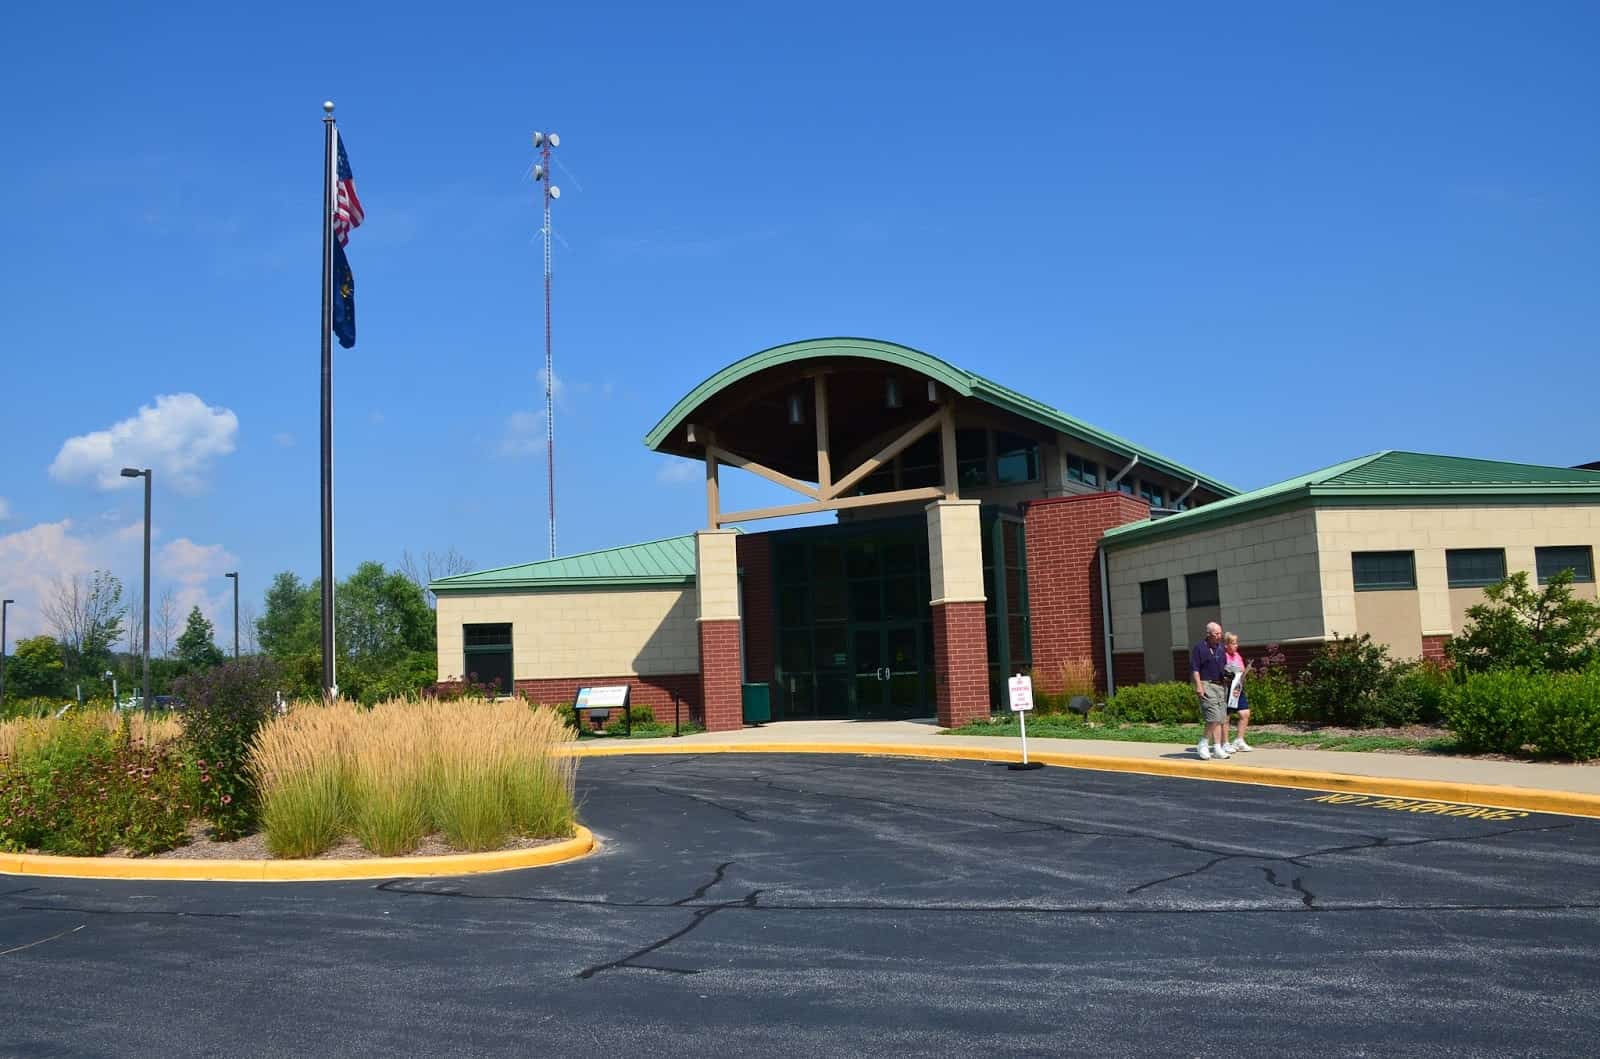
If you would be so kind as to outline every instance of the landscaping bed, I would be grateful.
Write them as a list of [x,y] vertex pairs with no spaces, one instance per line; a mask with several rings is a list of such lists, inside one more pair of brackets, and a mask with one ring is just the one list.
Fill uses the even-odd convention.
[[558,712],[517,699],[395,700],[368,708],[349,702],[292,704],[280,713],[272,691],[276,675],[268,664],[250,659],[214,669],[182,689],[187,708],[176,717],[94,710],[0,723],[0,851],[84,857],[113,856],[247,860],[419,856],[526,849],[575,835],[575,758],[564,751],[576,735]]

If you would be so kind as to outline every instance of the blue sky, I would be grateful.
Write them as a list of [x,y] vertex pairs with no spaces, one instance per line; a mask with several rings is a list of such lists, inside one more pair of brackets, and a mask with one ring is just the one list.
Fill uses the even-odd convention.
[[[696,382],[744,354],[795,338],[854,333],[904,342],[976,370],[1244,488],[1387,446],[1560,465],[1600,458],[1594,426],[1600,163],[1593,121],[1600,8],[1585,3],[688,5],[434,6],[345,2],[236,12],[214,6],[78,4],[69,19],[33,4],[9,16],[3,55],[0,313],[6,351],[0,401],[0,591],[19,597],[13,632],[39,630],[37,596],[53,576],[101,566],[137,582],[140,495],[104,470],[140,458],[156,465],[157,585],[226,619],[224,570],[240,568],[249,601],[277,570],[317,570],[320,100],[333,97],[368,218],[348,250],[357,280],[359,343],[337,361],[338,567],[453,546],[483,568],[545,556],[540,268],[531,130],[561,132],[556,257],[557,472],[561,551],[584,550],[693,530],[704,512],[699,485],[639,443],[643,432]],[[730,504],[766,493],[732,483]]]

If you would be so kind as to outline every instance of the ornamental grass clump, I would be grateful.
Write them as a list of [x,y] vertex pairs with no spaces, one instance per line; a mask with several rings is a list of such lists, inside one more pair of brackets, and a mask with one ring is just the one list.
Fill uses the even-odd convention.
[[297,858],[313,857],[336,844],[345,832],[350,748],[361,717],[357,707],[347,701],[330,705],[297,708],[263,726],[254,738],[249,757],[249,772],[260,797],[261,823],[267,847],[275,856]]
[[412,853],[430,831],[427,791],[428,759],[423,746],[428,737],[426,717],[412,705],[392,702],[378,706],[360,718],[359,738],[352,740],[349,770],[349,828],[364,848],[383,857]]
[[252,749],[251,772],[261,796],[262,818],[269,849],[278,856],[311,856],[350,834],[375,855],[400,855],[414,851],[426,836],[438,832],[452,848],[473,851],[501,848],[513,837],[556,838],[572,834],[575,760],[560,751],[574,736],[561,714],[516,700],[440,702],[393,700],[366,710],[349,703],[300,705],[263,727]]

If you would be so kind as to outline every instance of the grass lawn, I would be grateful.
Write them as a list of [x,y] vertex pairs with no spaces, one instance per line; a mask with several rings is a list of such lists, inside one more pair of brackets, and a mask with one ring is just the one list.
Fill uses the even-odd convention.
[[[673,725],[668,723],[637,721],[632,726],[631,736],[624,732],[620,724],[614,727],[608,726],[604,734],[587,729],[580,731],[579,738],[583,740],[606,738],[632,738],[636,739],[668,737],[673,735]],[[680,735],[690,735],[702,733],[704,728],[696,724],[685,722],[679,727]]]
[[[1203,730],[1201,724],[1107,724],[1091,726],[1076,716],[1037,715],[1028,724],[1029,737],[1039,738],[1084,739],[1181,744],[1192,744],[1198,741]],[[1282,732],[1252,728],[1246,736],[1252,746],[1270,746],[1345,751],[1417,751],[1448,754],[1454,750],[1455,741],[1452,737],[1414,738],[1382,734],[1324,734],[1316,732]],[[1017,737],[1021,731],[1016,720],[1007,718],[998,723],[976,722],[941,734],[1001,737]]]

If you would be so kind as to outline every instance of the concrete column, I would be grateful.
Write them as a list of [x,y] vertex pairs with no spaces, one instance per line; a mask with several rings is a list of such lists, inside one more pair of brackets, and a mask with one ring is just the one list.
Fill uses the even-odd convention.
[[929,539],[930,582],[937,690],[937,716],[940,726],[957,727],[990,714],[979,500],[945,500],[932,503],[926,509]]
[[696,581],[703,713],[707,729],[712,731],[733,730],[742,727],[741,672],[741,632],[737,556],[737,532],[732,530],[704,530],[696,533],[697,570]]

